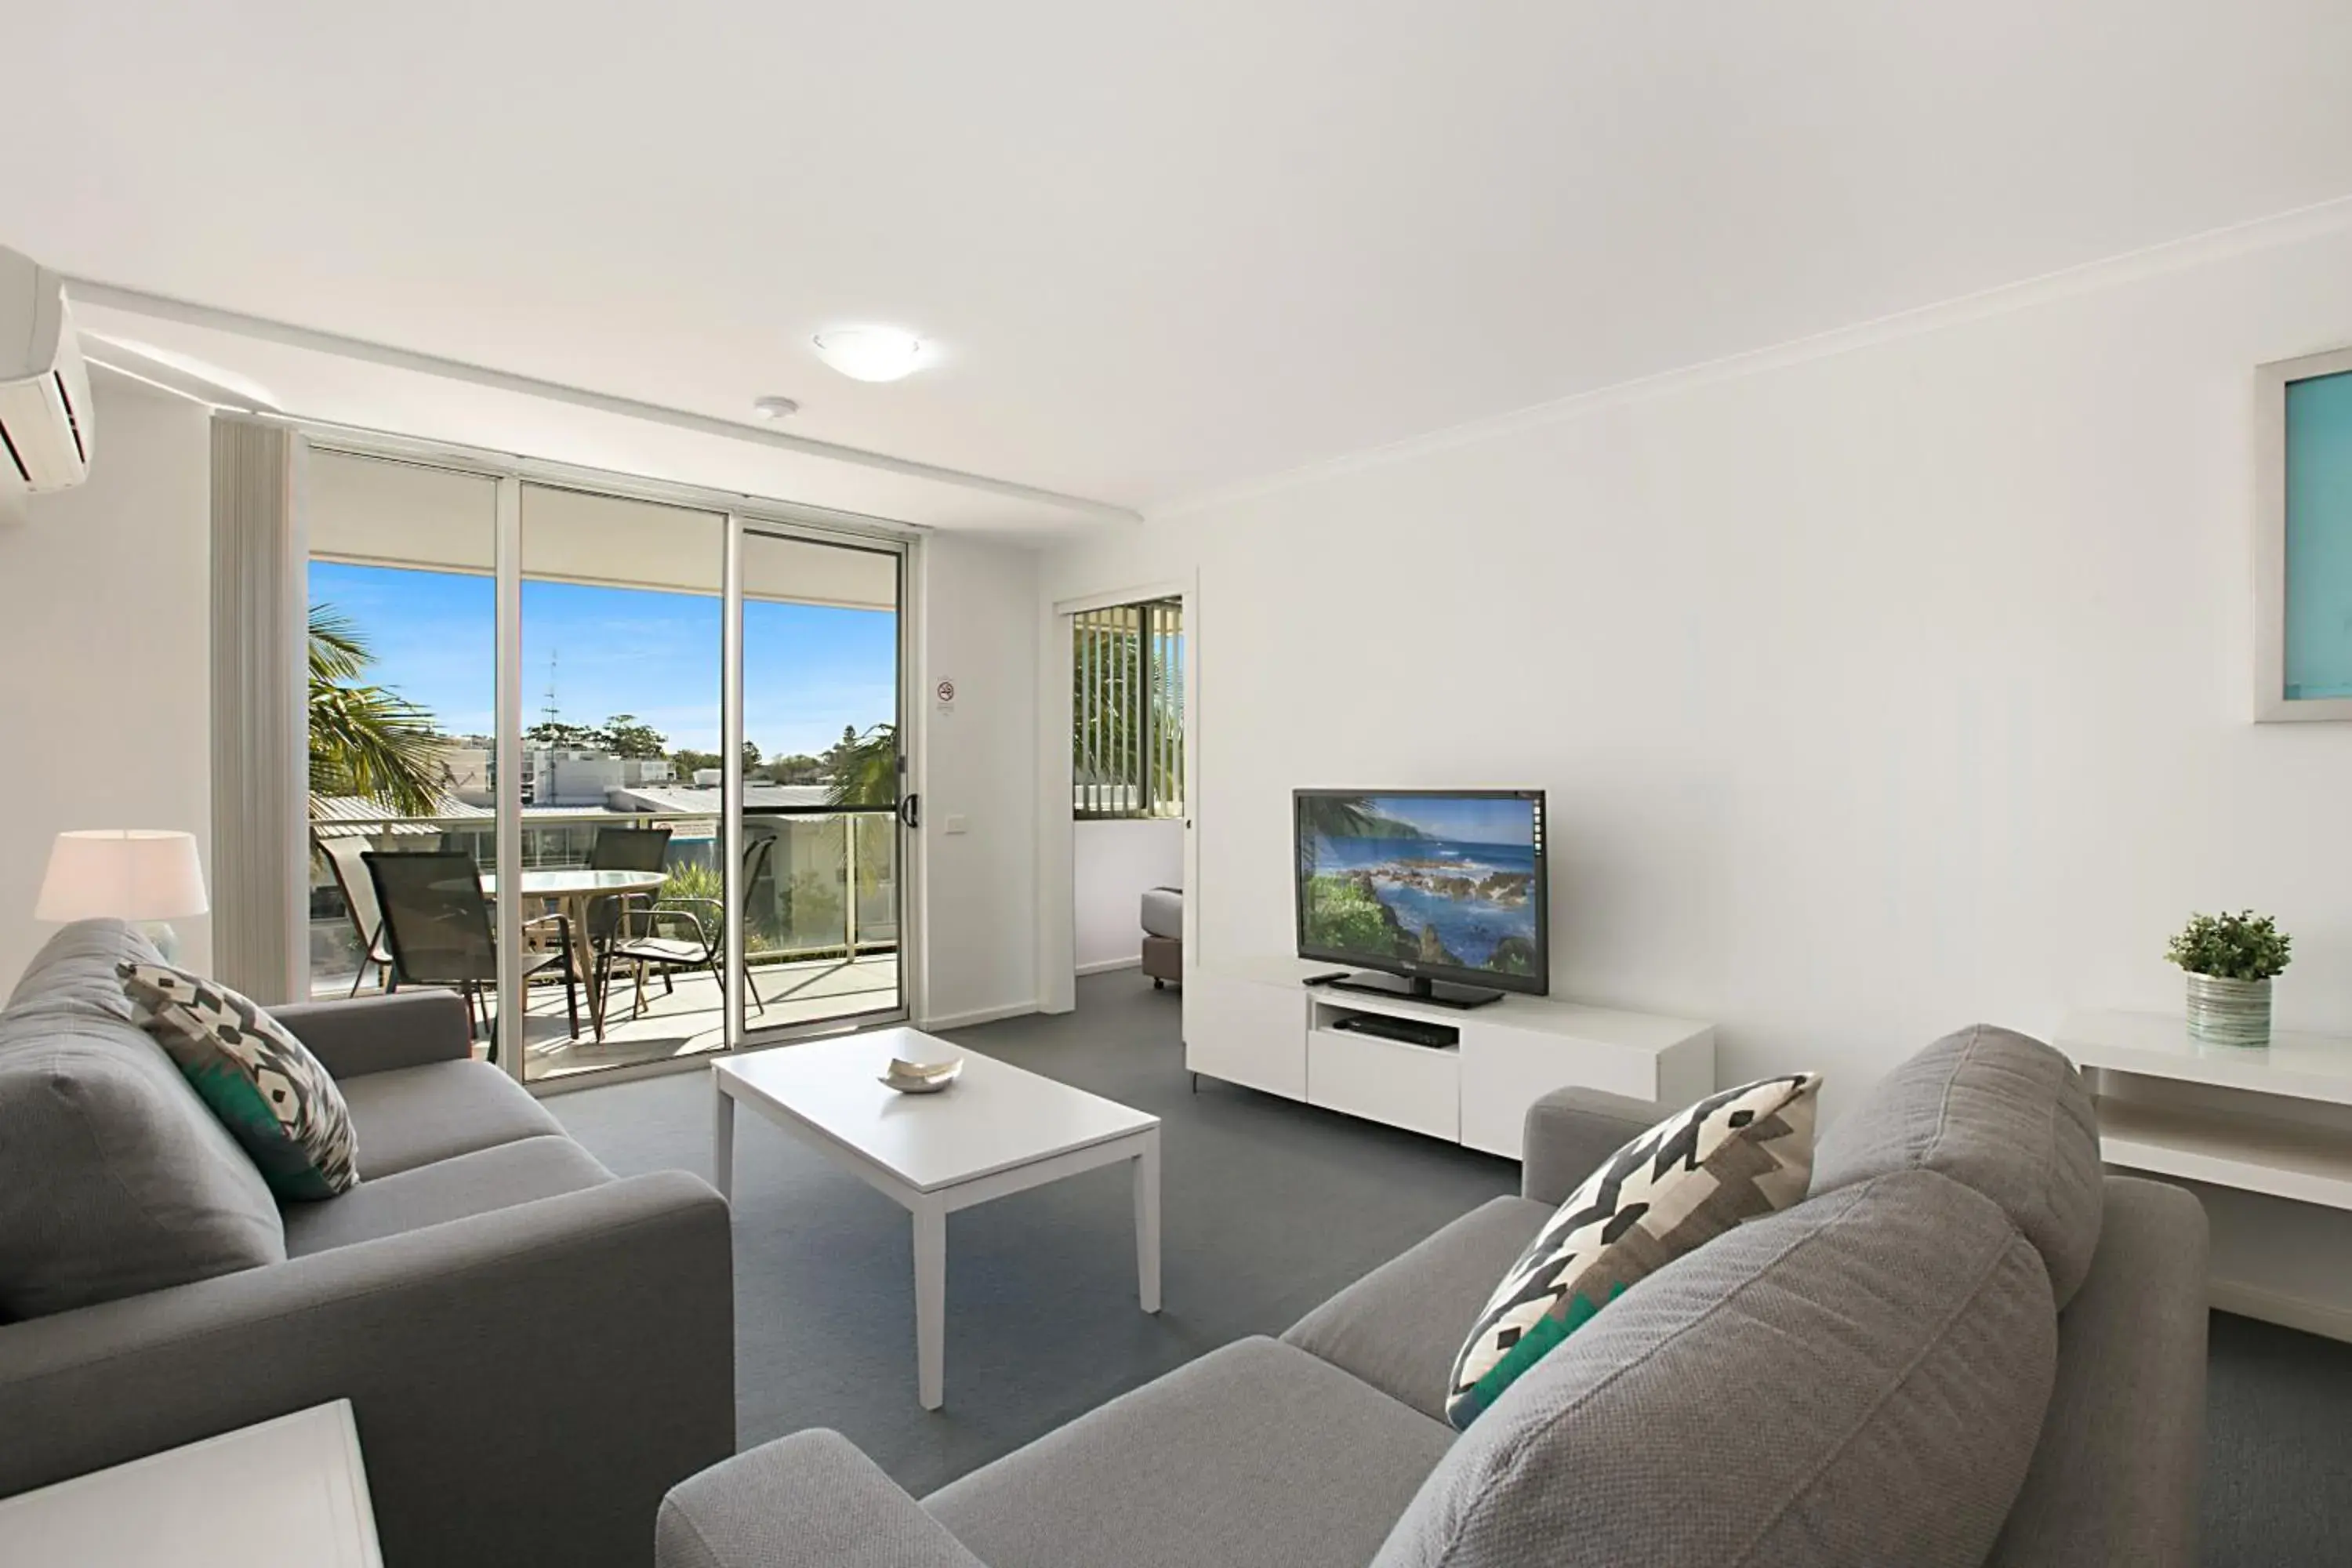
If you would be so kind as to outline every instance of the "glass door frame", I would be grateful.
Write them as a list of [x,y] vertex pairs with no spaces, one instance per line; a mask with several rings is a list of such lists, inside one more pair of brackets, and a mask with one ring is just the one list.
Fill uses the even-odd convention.
[[525,1079],[522,899],[498,899],[491,909],[498,952],[497,1016],[516,1024],[501,1033],[499,1066],[520,1085],[545,1092],[698,1068],[714,1058],[814,1036],[908,1021],[919,1011],[919,868],[902,812],[897,832],[898,1004],[893,1008],[764,1029],[751,1040],[743,1026],[742,904],[734,889],[743,839],[742,545],[747,533],[895,556],[897,582],[895,637],[898,756],[902,805],[920,773],[908,716],[914,711],[908,565],[922,531],[887,519],[327,422],[286,420],[319,450],[414,463],[477,476],[495,481],[494,787],[495,866],[500,887],[520,887],[522,870],[521,760],[524,727],[522,647],[522,492],[527,482],[715,513],[725,519],[721,608],[722,852],[728,858],[724,938],[730,958],[722,979],[723,1049],[535,1084]]
[[[911,659],[908,628],[908,543],[845,537],[840,531],[732,512],[727,518],[722,625],[722,765],[724,779],[721,839],[725,868],[725,946],[730,958],[724,972],[723,1024],[727,1055],[782,1045],[813,1036],[909,1022],[916,1013],[912,990],[917,966],[911,960],[913,877],[908,814],[915,772],[906,719],[910,708]],[[744,862],[743,750],[745,722],[743,549],[746,540],[756,536],[891,556],[894,573],[894,710],[892,720],[898,790],[892,807],[898,942],[896,1005],[792,1025],[761,1026],[755,1037],[745,1016],[749,950],[743,919],[747,891],[733,886]],[[844,808],[845,906],[855,909],[854,861],[856,817],[887,808]],[[846,960],[856,963],[854,944]]]

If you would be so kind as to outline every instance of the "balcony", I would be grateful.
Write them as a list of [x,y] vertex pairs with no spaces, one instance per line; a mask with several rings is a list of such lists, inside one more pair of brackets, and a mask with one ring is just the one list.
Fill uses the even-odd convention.
[[[897,1009],[902,998],[898,952],[898,823],[889,809],[808,806],[745,810],[746,865],[753,874],[743,898],[747,980],[765,1006],[746,1000],[746,1026],[754,1035]],[[604,963],[552,963],[530,984],[525,1003],[525,1074],[534,1082],[714,1052],[725,1047],[719,982],[708,968],[646,969]],[[491,812],[463,807],[432,817],[370,816],[343,800],[314,801],[310,951],[312,995],[325,998],[376,990],[382,980],[373,965],[362,975],[362,939],[333,867],[317,840],[357,838],[381,852],[436,848],[468,853],[481,875],[494,879],[496,828]],[[679,915],[690,912],[713,930],[726,897],[715,790],[710,816],[525,808],[520,848],[524,871],[585,868],[598,832],[667,826],[670,834],[659,889],[636,898],[637,919],[649,906],[666,931],[688,931]],[[568,972],[579,990],[580,1030],[570,1026],[563,979]],[[605,975],[601,1037],[587,982]],[[546,900],[531,900],[525,919],[555,911]],[[495,997],[484,997],[485,1025],[494,1016]]]

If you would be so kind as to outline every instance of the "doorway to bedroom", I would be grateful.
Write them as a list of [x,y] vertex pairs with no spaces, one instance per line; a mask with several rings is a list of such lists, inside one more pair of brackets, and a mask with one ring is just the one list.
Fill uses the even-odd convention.
[[1163,990],[1181,984],[1183,969],[1183,898],[1187,817],[1187,636],[1182,595],[1160,595],[1075,609],[1066,616],[1071,702],[1069,752],[1073,971],[1080,976],[1133,971],[1138,984]]

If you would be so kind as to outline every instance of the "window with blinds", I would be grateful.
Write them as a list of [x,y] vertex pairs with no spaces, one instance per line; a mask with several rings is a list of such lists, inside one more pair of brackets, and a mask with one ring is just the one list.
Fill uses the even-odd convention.
[[1081,612],[1074,616],[1073,816],[1082,819],[1173,817],[1183,816],[1183,638],[1181,599],[1169,598]]

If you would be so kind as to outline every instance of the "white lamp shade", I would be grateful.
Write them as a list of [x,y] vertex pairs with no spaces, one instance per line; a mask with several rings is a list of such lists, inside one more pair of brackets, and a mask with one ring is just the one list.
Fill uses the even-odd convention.
[[60,833],[56,838],[35,912],[37,920],[60,922],[104,916],[133,921],[164,921],[206,913],[208,902],[194,837],[184,832],[149,830],[83,830]]

